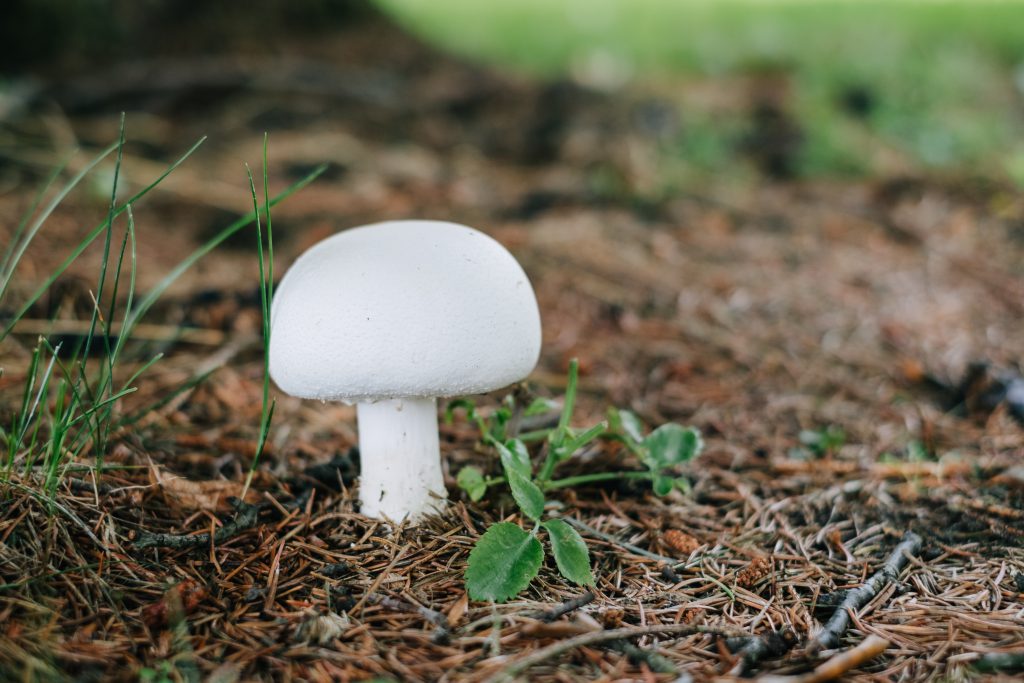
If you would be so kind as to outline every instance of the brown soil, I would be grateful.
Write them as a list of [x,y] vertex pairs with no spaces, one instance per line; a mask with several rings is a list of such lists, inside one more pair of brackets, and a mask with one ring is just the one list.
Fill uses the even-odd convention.
[[[303,62],[243,54],[196,65],[185,59],[117,67],[55,83],[31,115],[6,124],[18,145],[3,153],[0,225],[8,236],[47,168],[72,139],[91,149],[114,139],[118,110],[129,108],[126,178],[140,185],[202,133],[211,138],[158,192],[137,207],[141,291],[151,286],[205,237],[251,206],[242,161],[258,168],[263,130],[270,130],[271,186],[281,188],[323,160],[332,164],[326,176],[274,212],[279,273],[301,250],[334,231],[360,223],[410,216],[455,220],[483,228],[515,252],[534,282],[544,319],[544,353],[529,386],[539,394],[559,396],[570,357],[581,359],[581,424],[595,422],[610,404],[635,410],[650,426],[673,420],[700,427],[709,445],[690,469],[694,492],[658,499],[643,485],[586,486],[556,496],[565,512],[604,534],[588,537],[598,580],[595,600],[547,624],[537,613],[580,594],[549,565],[522,598],[497,607],[467,601],[461,578],[469,548],[490,521],[517,518],[499,490],[477,505],[462,498],[453,477],[468,462],[496,472],[497,464],[464,422],[442,427],[452,507],[425,525],[392,531],[354,511],[354,411],[279,395],[270,446],[259,467],[248,516],[230,538],[176,550],[138,547],[145,533],[208,534],[234,519],[226,499],[238,493],[255,449],[262,386],[253,233],[222,247],[184,277],[147,321],[166,328],[168,340],[132,347],[133,363],[167,352],[122,408],[126,414],[167,394],[201,368],[213,375],[118,437],[104,460],[124,467],[95,478],[67,478],[55,507],[34,495],[32,474],[4,487],[0,525],[0,679],[135,680],[142,666],[177,680],[486,680],[542,647],[595,629],[682,623],[760,635],[788,627],[798,637],[796,647],[752,670],[782,674],[806,671],[817,663],[800,646],[829,615],[815,610],[823,596],[858,585],[879,568],[907,530],[921,534],[925,545],[900,576],[855,617],[844,647],[878,634],[890,647],[849,674],[852,680],[964,677],[981,654],[1015,650],[1024,638],[1024,431],[1007,403],[984,391],[1024,358],[1024,196],[991,180],[920,176],[856,182],[751,180],[748,173],[679,187],[662,176],[671,156],[663,130],[638,113],[678,105],[671,88],[602,94],[564,83],[539,84],[461,64],[372,21],[303,46]],[[529,680],[667,680],[653,651],[698,681],[730,672],[737,663],[722,636],[646,636],[573,648],[530,667]],[[37,240],[16,280],[12,300],[25,295],[105,213],[103,196],[78,193],[62,205]],[[91,249],[28,316],[35,321],[86,314],[100,254]],[[17,399],[36,328],[3,343],[0,413],[5,425]],[[799,433],[832,425],[846,433],[843,446],[820,455],[800,446]],[[639,467],[609,444],[565,470]],[[194,343],[173,342],[174,327],[184,322],[209,333]],[[991,363],[987,381],[960,386],[972,361]],[[677,548],[687,536],[699,545],[687,556]],[[689,564],[665,572],[664,555]]]

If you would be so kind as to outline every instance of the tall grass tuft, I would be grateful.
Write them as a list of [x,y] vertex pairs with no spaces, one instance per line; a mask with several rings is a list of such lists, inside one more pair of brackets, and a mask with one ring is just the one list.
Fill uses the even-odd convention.
[[[87,331],[82,341],[72,347],[52,344],[41,336],[33,348],[26,368],[22,393],[9,424],[0,425],[0,442],[4,459],[0,479],[8,483],[16,471],[33,481],[51,501],[69,466],[83,466],[82,459],[91,454],[92,461],[83,465],[100,473],[111,441],[150,411],[159,408],[167,399],[125,416],[119,413],[120,400],[136,390],[137,380],[162,358],[160,353],[144,360],[133,370],[124,369],[123,355],[136,326],[176,279],[233,234],[255,221],[259,240],[260,280],[265,339],[269,340],[269,310],[273,285],[270,208],[305,187],[324,171],[323,165],[272,198],[269,193],[266,166],[267,142],[264,138],[264,211],[267,215],[267,268],[264,272],[263,238],[254,182],[249,174],[255,210],[233,221],[178,264],[148,292],[138,297],[136,290],[137,256],[134,204],[149,193],[196,151],[205,138],[199,140],[154,180],[120,204],[117,200],[125,141],[125,120],[122,114],[118,142],[104,149],[45,202],[46,198],[69,162],[62,163],[49,177],[18,226],[0,261],[0,306],[4,302],[17,267],[50,215],[93,169],[115,152],[114,177],[106,218],[83,237],[59,266],[17,307],[11,319],[0,322],[0,342],[7,338],[39,299],[102,233],[105,239]],[[265,372],[258,456],[265,445],[273,410],[269,397],[269,381]],[[206,375],[188,381],[179,391],[184,391],[202,380]],[[125,217],[123,230],[119,231],[116,224],[121,216]]]

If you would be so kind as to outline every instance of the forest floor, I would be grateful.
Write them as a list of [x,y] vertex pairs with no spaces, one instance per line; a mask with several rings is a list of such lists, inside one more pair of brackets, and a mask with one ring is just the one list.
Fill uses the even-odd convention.
[[[580,424],[598,421],[610,405],[632,410],[652,427],[672,420],[701,429],[707,448],[686,470],[693,492],[656,498],[645,485],[614,482],[559,493],[561,513],[585,523],[597,581],[591,601],[561,615],[544,614],[583,593],[548,566],[521,597],[497,606],[467,601],[462,575],[470,547],[491,521],[518,518],[500,489],[474,504],[455,486],[454,475],[467,463],[497,474],[497,462],[463,418],[441,427],[451,507],[424,525],[393,530],[356,512],[353,408],[278,396],[271,436],[245,504],[232,511],[255,452],[261,410],[262,365],[254,230],[240,232],[183,276],[147,317],[149,339],[129,346],[126,375],[158,351],[165,354],[118,407],[125,415],[170,395],[172,399],[116,435],[104,457],[108,470],[70,469],[52,498],[41,494],[36,471],[19,469],[0,488],[0,680],[494,680],[522,665],[529,680],[667,680],[807,672],[832,655],[803,647],[829,615],[827,607],[879,570],[909,531],[922,537],[900,574],[854,615],[838,649],[852,648],[877,635],[889,644],[849,672],[850,681],[983,678],[988,653],[1020,652],[1024,631],[1024,403],[1017,394],[1024,349],[1024,195],[994,179],[910,171],[875,180],[780,179],[793,129],[775,120],[743,165],[763,170],[675,184],[667,177],[677,117],[672,83],[610,94],[504,76],[439,55],[381,22],[370,22],[338,39],[308,42],[302,61],[242,52],[197,66],[182,56],[54,80],[26,115],[6,123],[0,206],[4,243],[47,172],[72,144],[96,150],[116,139],[119,111],[128,110],[124,174],[130,189],[143,184],[203,134],[209,141],[135,209],[140,291],[144,293],[211,234],[251,208],[243,161],[258,169],[264,131],[269,131],[271,188],[281,188],[325,160],[329,171],[273,212],[278,273],[312,243],[344,227],[409,216],[454,220],[486,230],[519,257],[537,292],[545,331],[541,363],[527,384],[537,394],[559,398],[570,358],[580,359]],[[91,247],[0,345],[0,424],[10,424],[37,335],[74,337],[68,320],[88,318],[101,252]],[[15,303],[54,270],[88,227],[103,219],[110,178],[63,201],[30,249],[8,296]],[[640,466],[610,442],[563,466],[565,473]],[[775,654],[744,664],[729,646],[778,631]],[[760,84],[738,80],[716,85],[715,95],[758,107]],[[207,534],[186,548],[151,547],[152,533]],[[213,374],[183,394],[175,389],[206,370]]]

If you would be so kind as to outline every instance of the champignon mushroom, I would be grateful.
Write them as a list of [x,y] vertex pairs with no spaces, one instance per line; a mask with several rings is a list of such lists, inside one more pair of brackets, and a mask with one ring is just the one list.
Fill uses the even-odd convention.
[[361,460],[360,502],[363,514],[395,521],[414,520],[443,505],[446,495],[441,467],[437,420],[437,398],[489,392],[520,380],[531,372],[539,357],[541,334],[540,317],[533,289],[521,266],[499,242],[469,227],[445,222],[412,220],[383,223],[346,230],[318,243],[298,258],[276,289],[271,314],[270,375],[283,391],[299,397],[356,404]]

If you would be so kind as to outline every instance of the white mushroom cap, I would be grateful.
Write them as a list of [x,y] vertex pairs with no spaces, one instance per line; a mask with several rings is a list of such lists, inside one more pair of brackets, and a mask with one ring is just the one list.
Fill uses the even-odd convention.
[[528,375],[538,360],[541,338],[540,316],[533,289],[524,271],[507,250],[491,237],[465,226],[445,222],[413,220],[382,223],[343,231],[313,246],[296,261],[275,291],[271,319],[270,374],[282,390],[298,397],[358,402],[401,397],[444,397],[487,392],[513,383]]

